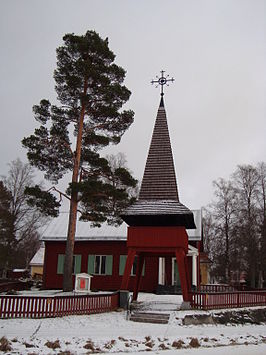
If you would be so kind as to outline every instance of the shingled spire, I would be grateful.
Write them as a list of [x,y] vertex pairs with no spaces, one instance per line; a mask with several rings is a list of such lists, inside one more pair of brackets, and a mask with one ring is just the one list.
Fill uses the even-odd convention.
[[163,98],[162,96],[156,119],[151,142],[140,191],[139,200],[175,200],[179,201],[173,158],[169,134]]
[[163,76],[164,71],[162,71],[162,77],[151,83],[158,83],[161,87],[161,100],[156,119],[151,142],[145,168],[138,201],[128,208],[121,216],[123,220],[131,226],[183,226],[187,228],[196,228],[192,211],[180,203],[179,199],[173,158],[163,97],[163,85],[175,79],[168,79]]

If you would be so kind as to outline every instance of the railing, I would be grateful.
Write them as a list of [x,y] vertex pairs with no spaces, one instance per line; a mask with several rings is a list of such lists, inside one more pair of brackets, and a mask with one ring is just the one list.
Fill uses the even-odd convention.
[[252,306],[266,306],[266,291],[236,291],[234,292],[218,292],[214,293],[192,292],[190,294],[191,300],[191,304],[192,308],[207,310],[210,309],[233,308]]
[[[241,291],[255,291],[259,289],[257,288],[253,288],[249,286],[245,285],[235,285],[233,286],[236,290]],[[266,288],[259,288],[260,291],[262,291],[262,290],[266,291]]]
[[208,292],[206,293],[213,292],[229,292],[236,291],[236,290],[233,286],[225,284],[208,284],[204,285],[199,285],[197,288],[197,292]]
[[116,292],[112,294],[90,295],[59,296],[52,296],[48,297],[38,296],[17,296],[19,295],[11,296],[0,296],[0,318],[35,318],[58,317],[70,315],[77,315],[99,313],[111,311],[119,307],[119,293]]

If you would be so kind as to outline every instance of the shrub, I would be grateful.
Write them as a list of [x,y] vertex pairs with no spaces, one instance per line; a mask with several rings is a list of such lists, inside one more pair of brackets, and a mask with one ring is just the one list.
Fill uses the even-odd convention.
[[12,348],[11,348],[9,340],[4,336],[0,339],[0,351],[7,352],[12,350]]
[[56,349],[61,347],[60,344],[59,340],[57,340],[53,342],[51,341],[47,341],[44,345],[51,349]]
[[150,341],[148,342],[146,342],[145,345],[149,348],[153,348],[154,344],[154,342]]
[[163,343],[162,342],[159,346],[159,349],[163,350],[167,350],[170,348],[168,347]]
[[179,349],[182,348],[185,343],[183,342],[185,341],[179,340],[177,341],[175,341],[172,343],[172,347],[177,348],[175,349]]
[[90,340],[88,340],[86,344],[85,343],[84,348],[88,350],[95,351],[95,347],[93,342]]
[[200,347],[200,344],[197,338],[192,338],[189,344],[192,348],[196,348]]
[[106,343],[104,347],[107,349],[110,349],[115,345],[116,341],[114,340],[109,341],[111,342]]

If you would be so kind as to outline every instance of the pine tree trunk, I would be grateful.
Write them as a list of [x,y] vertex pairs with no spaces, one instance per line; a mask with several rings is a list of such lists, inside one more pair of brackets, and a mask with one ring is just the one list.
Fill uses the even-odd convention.
[[73,263],[74,245],[76,228],[77,214],[78,201],[77,200],[77,193],[73,194],[72,194],[71,198],[69,216],[68,228],[68,232],[65,253],[64,267],[63,284],[63,290],[64,292],[68,292],[73,290],[72,274],[73,267]]
[[[64,267],[63,284],[63,291],[68,292],[73,290],[72,274],[73,266],[74,244],[75,238],[77,217],[78,203],[78,193],[72,190],[71,196],[69,216],[68,230],[66,246],[65,253]],[[77,139],[72,178],[72,183],[77,183],[79,178],[80,164],[82,143],[83,123],[84,125],[85,107],[83,103],[82,107],[79,122]],[[87,81],[84,85],[84,96],[87,91]]]
[[[71,197],[69,215],[68,229],[66,246],[65,253],[64,267],[63,282],[63,291],[68,292],[73,290],[72,275],[73,265],[74,243],[75,239],[76,227],[77,218],[78,200],[78,196],[77,192],[72,192]],[[76,156],[74,167],[73,171],[72,182],[73,183],[77,182],[78,178],[79,168],[79,163]]]

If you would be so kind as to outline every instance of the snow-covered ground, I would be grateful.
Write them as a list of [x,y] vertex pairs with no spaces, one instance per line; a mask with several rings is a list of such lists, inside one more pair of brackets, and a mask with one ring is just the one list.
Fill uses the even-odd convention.
[[[114,353],[129,352],[133,354],[140,352],[146,352],[167,355],[173,354],[207,354],[236,354],[247,355],[252,354],[259,355],[266,354],[266,325],[243,325],[239,326],[227,325],[182,326],[182,319],[186,314],[201,313],[209,313],[204,311],[180,311],[176,310],[183,299],[177,296],[159,296],[148,294],[140,294],[139,300],[143,302],[146,309],[170,313],[170,319],[168,324],[135,323],[127,320],[126,311],[120,311],[108,313],[84,316],[72,316],[59,318],[41,319],[16,319],[0,320],[0,338],[5,337],[9,340],[12,350],[6,353],[15,354],[84,354],[96,352],[109,352]],[[197,339],[201,347],[191,348],[190,343],[193,337]],[[55,346],[54,350],[48,346]]]

